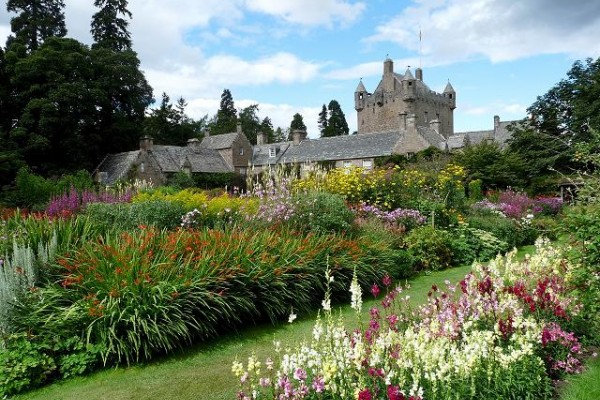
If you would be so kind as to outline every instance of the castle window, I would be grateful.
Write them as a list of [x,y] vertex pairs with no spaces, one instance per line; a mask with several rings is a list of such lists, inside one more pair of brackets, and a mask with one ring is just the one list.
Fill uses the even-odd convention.
[[428,112],[426,111],[425,110],[424,115],[425,122],[428,122]]
[[453,97],[453,95],[451,94],[449,94],[449,98],[452,99]]
[[362,100],[363,98],[363,93],[360,93],[359,95],[359,99]]
[[373,165],[372,160],[364,160],[363,159],[362,164],[363,169],[367,170],[371,170],[373,167]]
[[240,167],[239,170],[239,174],[242,175],[246,175],[247,171],[248,170],[244,167]]
[[145,172],[145,163],[143,162],[141,163],[140,164],[140,172],[143,173]]
[[245,148],[241,147],[239,149],[239,155],[244,155],[244,149]]
[[344,161],[343,166],[345,167],[343,168],[348,168],[352,167],[353,164],[352,161]]
[[409,159],[413,158],[415,154],[414,152],[407,152],[406,154],[406,158]]
[[276,155],[276,149],[274,148],[269,148],[269,156],[270,158],[274,158]]

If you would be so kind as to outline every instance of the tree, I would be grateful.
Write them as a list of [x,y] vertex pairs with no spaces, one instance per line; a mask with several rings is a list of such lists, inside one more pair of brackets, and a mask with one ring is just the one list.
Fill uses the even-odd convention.
[[151,111],[144,121],[144,130],[149,136],[153,137],[156,143],[167,145],[174,145],[181,146],[186,145],[189,139],[200,137],[201,133],[206,117],[199,121],[195,121],[186,115],[185,110],[187,104],[181,96],[175,105],[171,104],[169,96],[163,92],[161,103],[159,107]]
[[64,9],[65,5],[63,0],[8,0],[6,8],[8,12],[13,12],[19,14],[11,19],[11,29],[15,36],[8,39],[8,47],[14,42],[19,42],[26,46],[28,53],[37,50],[44,41],[50,37],[63,37],[68,33],[65,24]]
[[108,153],[130,150],[137,145],[146,108],[152,99],[152,90],[139,70],[139,61],[132,51],[118,53],[104,49],[92,50],[74,39],[48,38],[40,48],[25,58],[14,57],[8,51],[7,66],[14,87],[15,123],[10,127],[7,138],[19,151],[19,155],[35,172],[47,175],[86,168],[90,170]]
[[95,0],[94,5],[100,10],[92,16],[91,31],[95,43],[92,47],[99,47],[109,49],[120,52],[120,51],[131,50],[132,46],[131,36],[127,29],[129,24],[127,20],[119,15],[127,17],[131,19],[132,15],[127,8],[128,4],[128,0]]
[[281,127],[277,127],[274,132],[272,141],[273,143],[277,143],[285,141],[288,136],[288,135]]
[[294,115],[290,125],[290,134],[295,130],[306,130],[306,125],[304,124],[302,115],[298,113],[294,114]]
[[343,112],[339,103],[335,100],[331,100],[328,106],[329,116],[327,120],[326,126],[322,132],[322,137],[329,137],[345,135],[349,135],[349,128]]
[[232,95],[228,89],[225,88],[221,96],[220,107],[216,115],[211,122],[210,126],[211,130],[211,134],[222,134],[236,131],[237,121],[237,111],[235,107]]
[[523,187],[526,183],[522,173],[525,167],[522,159],[514,152],[501,149],[498,143],[485,141],[474,145],[467,144],[455,157],[455,161],[467,169],[469,180],[481,179],[484,189],[494,188]]
[[239,111],[239,122],[240,120],[242,130],[248,139],[252,144],[256,144],[257,140],[257,134],[261,129],[261,123],[258,114],[259,109],[258,104],[253,104]]
[[538,97],[536,101],[528,108],[528,112],[532,117],[531,124],[534,129],[556,137],[568,143],[589,139],[589,128],[600,130],[600,58],[594,61],[589,57],[585,62],[576,61],[567,74],[567,78],[562,80],[542,96]]
[[318,125],[320,132],[321,137],[325,137],[325,131],[327,127],[328,123],[328,113],[327,108],[325,104],[322,104],[322,109],[318,116]]
[[275,139],[273,125],[271,120],[267,115],[261,122],[260,126],[260,130],[267,138],[269,143],[271,143],[275,142]]

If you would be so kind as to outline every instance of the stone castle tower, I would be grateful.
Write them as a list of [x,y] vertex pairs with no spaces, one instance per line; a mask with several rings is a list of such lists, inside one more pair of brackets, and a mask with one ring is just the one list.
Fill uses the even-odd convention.
[[415,71],[414,77],[409,67],[404,74],[394,73],[392,60],[387,58],[384,62],[382,79],[373,93],[368,93],[361,80],[355,92],[355,108],[357,112],[357,118],[358,134],[364,134],[391,131],[405,130],[407,126],[407,119],[412,125],[430,127],[446,138],[453,135],[453,111],[456,107],[456,93],[449,81],[443,93],[432,91],[423,81],[423,72],[419,67]]

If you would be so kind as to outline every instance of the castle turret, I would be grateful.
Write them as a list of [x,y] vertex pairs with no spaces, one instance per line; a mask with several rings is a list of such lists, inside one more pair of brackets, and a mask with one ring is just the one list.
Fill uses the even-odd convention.
[[407,102],[413,102],[416,97],[416,92],[415,87],[416,89],[415,79],[412,73],[408,67],[402,79],[403,96],[403,100]]
[[448,80],[448,82],[443,93],[446,96],[451,100],[451,108],[453,111],[456,107],[456,92]]
[[361,79],[354,94],[355,100],[355,109],[356,111],[360,111],[364,109],[365,105],[365,100],[368,94],[366,89]]

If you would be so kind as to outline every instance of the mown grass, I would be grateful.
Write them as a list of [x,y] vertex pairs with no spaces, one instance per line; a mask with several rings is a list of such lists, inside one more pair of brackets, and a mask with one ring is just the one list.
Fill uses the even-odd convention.
[[586,369],[582,374],[569,377],[565,386],[560,392],[560,400],[581,400],[600,399],[600,357],[596,356],[596,357],[589,359],[586,365]]
[[[274,356],[273,341],[280,341],[284,344],[292,345],[310,337],[317,312],[301,316],[292,324],[284,322],[277,325],[265,325],[249,327],[239,332],[233,332],[218,339],[197,345],[181,353],[150,363],[101,371],[86,377],[81,377],[61,382],[15,397],[16,400],[99,400],[194,399],[229,400],[236,399],[237,383],[231,371],[232,361],[237,357],[243,361],[253,352],[262,360],[269,356]],[[470,265],[424,274],[410,281],[410,288],[404,291],[404,295],[409,295],[413,306],[424,303],[428,292],[432,285],[443,286],[444,281],[458,282],[470,269]],[[354,311],[347,305],[337,306],[350,328],[358,326],[358,319]],[[365,292],[362,319],[367,321],[369,308],[380,303]],[[525,246],[519,250],[518,257],[534,252],[534,246]]]

